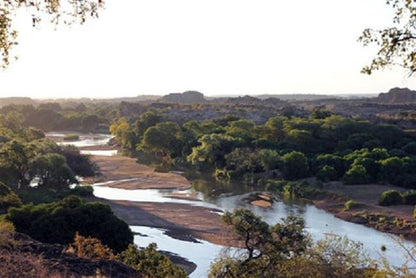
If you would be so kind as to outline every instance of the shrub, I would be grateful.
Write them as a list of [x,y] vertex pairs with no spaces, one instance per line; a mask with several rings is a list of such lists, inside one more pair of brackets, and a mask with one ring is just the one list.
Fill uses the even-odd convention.
[[118,255],[116,258],[125,264],[137,270],[141,273],[146,277],[163,278],[167,277],[184,278],[188,277],[183,269],[173,264],[169,258],[165,255],[161,253],[156,250],[157,246],[154,242],[147,247],[139,251],[136,246],[132,244],[129,245],[127,249]]
[[319,180],[323,181],[332,180],[336,180],[338,177],[337,172],[334,168],[334,167],[327,165],[325,165],[321,167],[320,168],[316,175]]
[[348,200],[346,203],[345,201],[344,208],[347,212],[348,210],[353,209],[359,207],[359,205],[356,201],[352,200]]
[[80,139],[79,135],[75,134],[67,134],[69,135],[65,135],[63,138],[64,141],[76,141]]
[[368,178],[366,169],[364,166],[360,165],[353,165],[346,173],[344,176],[344,183],[347,184],[351,185],[358,184],[364,184],[368,182]]
[[93,196],[93,191],[94,191],[93,187],[88,185],[84,186],[77,185],[72,189],[71,190],[71,194],[73,194],[84,197],[88,197]]
[[322,194],[323,193],[319,190],[310,185],[306,182],[288,182],[283,188],[283,193],[287,196],[293,198],[311,198],[316,197]]
[[77,256],[81,258],[98,259],[113,259],[114,256],[111,250],[106,246],[102,244],[100,240],[96,238],[86,237],[81,236],[77,231],[74,239],[74,243],[71,246],[74,252]]
[[125,222],[115,216],[108,205],[95,202],[91,203],[86,203],[76,196],[70,196],[65,198],[61,201],[48,204],[41,204],[37,205],[29,204],[25,205],[20,208],[11,208],[5,218],[15,225],[17,231],[27,234],[40,241],[51,243],[58,243],[67,244],[72,242],[77,231],[84,236],[88,236],[97,238],[116,252],[126,249],[129,244],[133,242],[133,236],[131,230]]
[[308,176],[309,170],[308,162],[306,156],[301,152],[293,151],[291,152],[286,154],[282,156],[283,168],[283,172],[285,179],[292,180],[303,178],[307,176]]
[[4,184],[5,183],[0,182],[0,213],[3,212],[1,211],[6,212],[9,207],[18,207],[22,205],[22,203],[20,199],[11,188]]
[[402,194],[403,200],[404,203],[408,205],[416,205],[416,190],[409,190],[411,191],[406,191],[406,192]]
[[396,190],[389,190],[382,192],[379,199],[379,204],[383,206],[397,205],[402,204],[403,200],[402,195]]

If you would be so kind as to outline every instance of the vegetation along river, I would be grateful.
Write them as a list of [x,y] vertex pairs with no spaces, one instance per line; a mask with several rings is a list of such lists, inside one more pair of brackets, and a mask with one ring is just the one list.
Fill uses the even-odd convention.
[[[219,194],[206,194],[215,192],[215,184],[195,181],[192,188],[184,190],[170,189],[124,189],[111,187],[111,183],[117,181],[107,181],[93,184],[95,197],[111,200],[121,200],[139,202],[172,203],[209,208],[215,213],[245,207],[262,217],[267,223],[272,224],[278,222],[280,218],[290,215],[302,217],[305,221],[307,230],[315,241],[321,239],[328,234],[334,234],[347,237],[352,240],[361,242],[364,248],[373,259],[380,259],[382,255],[392,264],[399,265],[405,262],[404,255],[405,251],[397,243],[398,237],[369,228],[362,225],[351,223],[337,218],[325,211],[317,208],[313,205],[294,202],[286,202],[279,200],[273,202],[272,206],[265,208],[252,205],[245,199],[254,192],[227,193],[223,191]],[[193,242],[182,240],[169,236],[163,229],[141,226],[131,226],[132,231],[136,232],[135,243],[142,248],[152,242],[157,243],[159,249],[173,253],[195,263],[198,267],[189,277],[206,277],[210,264],[222,253],[223,246],[200,240]],[[71,143],[79,147],[99,146],[108,142],[111,137],[107,135],[97,135],[95,140],[81,137],[80,140]],[[100,155],[115,155],[117,150],[83,150],[83,154]],[[408,248],[415,244],[406,240],[403,244]],[[176,195],[193,197],[188,199],[176,198]],[[386,247],[386,251],[381,251],[382,244]],[[52,136],[62,136],[58,132]]]

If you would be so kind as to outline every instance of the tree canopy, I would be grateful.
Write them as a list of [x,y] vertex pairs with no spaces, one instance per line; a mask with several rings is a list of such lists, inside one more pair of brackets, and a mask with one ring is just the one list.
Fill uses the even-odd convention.
[[371,45],[375,45],[378,47],[378,51],[375,57],[369,65],[365,66],[362,70],[363,73],[371,74],[375,70],[382,69],[389,66],[396,65],[403,67],[410,71],[410,75],[416,71],[416,6],[414,1],[410,0],[389,0],[385,2],[392,7],[395,11],[393,19],[393,26],[378,30],[369,28],[365,29],[359,39],[359,41],[363,43],[364,46]]
[[32,17],[33,26],[37,26],[43,17],[47,16],[50,20],[52,24],[61,24],[84,23],[88,17],[97,17],[99,8],[103,5],[103,0],[79,0],[75,1],[67,0],[63,1],[57,0],[7,0],[5,1],[0,1],[0,56],[1,60],[0,65],[4,68],[8,66],[10,62],[11,52],[13,46],[17,45],[17,40],[18,32],[13,25],[13,21],[18,10],[26,8],[25,9],[29,11]]

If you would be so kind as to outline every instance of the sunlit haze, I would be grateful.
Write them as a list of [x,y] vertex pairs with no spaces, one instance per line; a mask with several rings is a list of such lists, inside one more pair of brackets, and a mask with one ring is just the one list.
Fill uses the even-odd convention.
[[20,58],[0,74],[1,89],[0,96],[27,96],[35,98],[68,98],[89,97],[93,98],[164,94],[189,90],[197,90],[207,95],[280,94],[285,93],[330,94],[356,94],[385,92],[394,87],[416,88],[416,80],[400,68],[374,73],[371,77],[360,73],[361,68],[370,62],[375,53],[375,48],[364,48],[356,41],[365,27],[382,28],[392,23],[392,9],[382,0],[357,0],[345,1],[323,0],[312,1],[246,0],[212,0],[208,1],[192,0],[154,0],[150,1],[128,0],[107,0],[105,9],[101,11],[99,20],[90,20],[84,26],[60,27],[56,31],[44,24],[41,28],[32,28],[30,18],[21,15],[15,26],[19,31],[19,45],[12,53]]

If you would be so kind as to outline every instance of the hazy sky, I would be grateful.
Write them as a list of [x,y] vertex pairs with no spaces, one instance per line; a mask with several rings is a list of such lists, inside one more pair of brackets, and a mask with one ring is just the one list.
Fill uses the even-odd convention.
[[142,94],[164,94],[189,90],[198,90],[207,95],[228,94],[300,93],[340,94],[351,93],[378,93],[397,86],[402,87],[416,88],[416,77],[407,78],[406,72],[400,69],[387,70],[368,76],[360,73],[360,69],[372,59],[375,49],[364,48],[356,41],[365,27],[381,27],[391,25],[392,9],[382,0],[314,0],[285,1],[281,0],[153,0],[106,0],[106,10],[101,11],[100,18],[89,22],[84,26],[60,27],[57,32],[49,28],[33,29],[28,17],[18,20],[16,26],[19,30],[19,45],[13,53],[20,57],[5,71],[0,71],[0,96],[28,96],[38,98],[81,97],[108,97],[131,96]]

